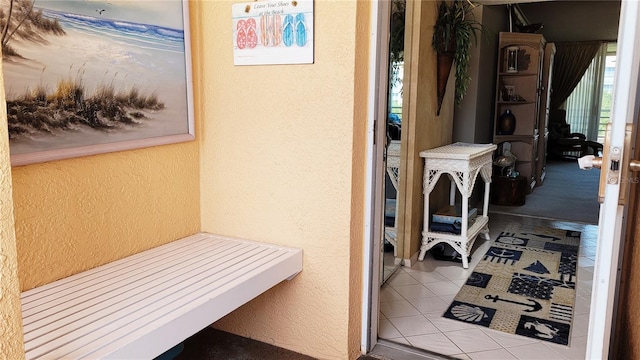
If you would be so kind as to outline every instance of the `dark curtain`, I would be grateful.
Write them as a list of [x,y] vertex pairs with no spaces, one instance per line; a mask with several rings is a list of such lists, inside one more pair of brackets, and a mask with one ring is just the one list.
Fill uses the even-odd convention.
[[559,109],[560,107],[570,95],[579,82],[591,63],[598,51],[602,43],[601,41],[592,41],[590,42],[574,42],[556,43],[556,53],[553,66],[552,85],[552,90],[550,104],[551,109]]

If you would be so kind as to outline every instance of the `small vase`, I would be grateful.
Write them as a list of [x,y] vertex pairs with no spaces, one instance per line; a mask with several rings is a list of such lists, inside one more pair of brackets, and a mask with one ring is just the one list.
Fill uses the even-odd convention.
[[516,119],[511,110],[507,109],[504,113],[499,116],[497,127],[497,135],[511,135],[514,133],[516,125]]

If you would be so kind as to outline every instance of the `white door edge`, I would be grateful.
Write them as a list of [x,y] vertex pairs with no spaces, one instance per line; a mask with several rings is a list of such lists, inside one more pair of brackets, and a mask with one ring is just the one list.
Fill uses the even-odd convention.
[[[388,1],[373,1],[371,5],[369,42],[368,101],[366,170],[365,189],[366,193],[365,199],[364,243],[362,295],[361,354],[367,354],[377,342],[378,314],[380,271],[380,257],[381,251],[380,244],[382,225],[377,219],[378,215],[376,210],[376,196],[379,190],[379,181],[378,176],[381,165],[381,131],[386,125],[386,112],[381,112],[380,97],[380,86],[386,87],[387,78],[386,73],[381,75],[380,69],[385,67],[383,61],[388,62],[388,54],[381,45],[381,41],[388,35],[388,27],[384,23],[385,12],[389,21],[388,13],[390,5]],[[376,136],[378,141],[376,145]]]
[[[595,263],[586,354],[586,359],[605,359],[609,357],[617,287],[617,273],[621,257],[620,253],[623,236],[623,219],[625,208],[618,205],[620,184],[609,185],[605,185],[605,197],[600,209],[597,256]],[[632,151],[624,148],[624,140],[626,124],[635,121],[635,103],[638,87],[638,73],[640,66],[640,2],[623,0],[621,4],[621,11],[619,27],[617,61],[613,94],[612,125],[610,143],[611,148],[616,147],[625,151]],[[609,164],[603,164],[601,172],[607,171]],[[627,180],[621,177],[620,181]]]

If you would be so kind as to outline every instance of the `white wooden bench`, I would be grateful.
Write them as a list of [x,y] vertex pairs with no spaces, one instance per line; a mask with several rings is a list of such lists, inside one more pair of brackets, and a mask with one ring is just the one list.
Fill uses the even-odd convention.
[[285,279],[289,280],[302,270],[302,250],[208,234],[200,233],[122,259],[22,293],[22,309],[26,359],[153,359]]

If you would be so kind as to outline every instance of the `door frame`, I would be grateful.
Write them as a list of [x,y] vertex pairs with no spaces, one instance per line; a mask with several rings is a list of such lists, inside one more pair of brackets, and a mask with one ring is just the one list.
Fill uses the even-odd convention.
[[382,263],[381,259],[382,253],[381,241],[383,237],[384,225],[384,182],[386,171],[385,166],[387,107],[387,97],[389,45],[388,46],[391,6],[391,2],[387,0],[374,0],[370,6],[369,61],[368,115],[367,122],[366,188],[365,211],[366,217],[364,223],[365,231],[364,241],[363,272],[361,342],[361,353],[366,354],[376,345],[378,337],[379,289]]

